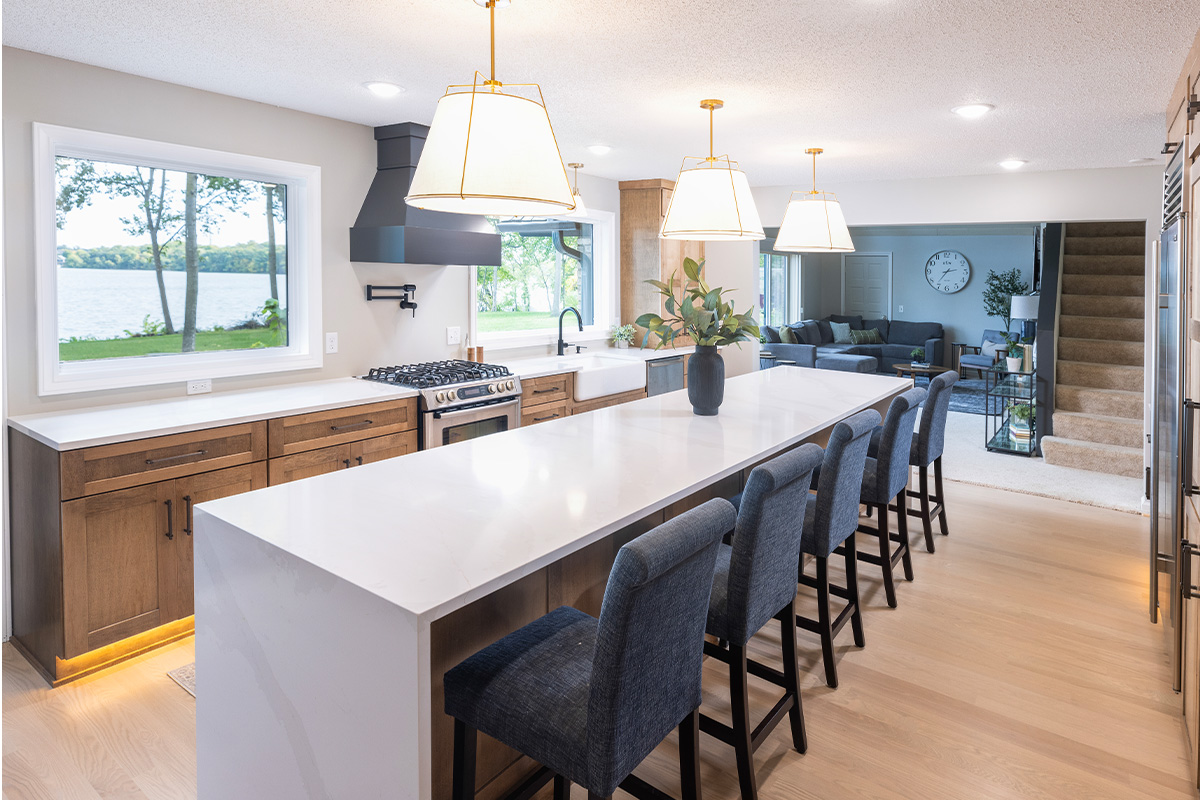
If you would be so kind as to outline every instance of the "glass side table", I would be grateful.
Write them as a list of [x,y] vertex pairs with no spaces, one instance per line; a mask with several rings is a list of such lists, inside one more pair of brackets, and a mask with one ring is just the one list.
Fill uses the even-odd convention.
[[987,451],[1029,456],[1036,454],[1037,439],[1036,432],[1036,385],[1035,374],[1031,372],[1014,372],[995,368],[985,371],[985,438]]

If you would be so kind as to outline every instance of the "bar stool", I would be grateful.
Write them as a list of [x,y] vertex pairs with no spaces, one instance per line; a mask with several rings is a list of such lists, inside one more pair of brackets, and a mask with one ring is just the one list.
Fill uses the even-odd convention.
[[[803,518],[809,501],[808,489],[813,471],[822,462],[822,449],[811,442],[755,467],[748,478],[745,491],[737,498],[738,513],[731,545],[720,545],[705,631],[727,645],[705,642],[704,652],[728,664],[733,723],[731,727],[701,713],[700,730],[734,747],[742,799],[753,800],[758,796],[752,755],[784,718],[789,715],[793,747],[802,754],[807,750],[797,664],[795,613],[796,580],[793,565],[799,561]],[[748,658],[746,645],[773,618],[781,622],[783,672]],[[748,673],[784,688],[784,694],[757,727],[751,728],[748,704]]]
[[[934,517],[938,519],[941,535],[949,535],[945,513],[941,462],[945,440],[945,431],[952,388],[959,378],[957,372],[950,371],[937,376],[930,381],[917,433],[911,445],[910,465],[918,469],[918,492],[907,490],[905,495],[920,500],[920,508],[905,508],[906,513],[922,520],[924,537],[928,552],[933,553],[935,548],[932,532],[932,521]],[[928,467],[933,464],[935,496],[929,493]]]
[[[835,689],[838,684],[832,640],[850,620],[856,646],[863,648],[865,641],[859,602],[855,540],[854,536],[858,523],[860,487],[871,434],[882,418],[874,409],[866,409],[835,425],[826,447],[822,463],[814,477],[817,491],[815,499],[806,506],[800,552],[812,555],[816,562],[816,579],[810,578],[804,573],[802,560],[798,570],[798,583],[817,589],[818,619],[814,620],[797,614],[794,623],[802,629],[820,634],[827,685]],[[828,559],[840,545],[845,559],[846,587],[831,585],[828,576]],[[846,600],[846,606],[833,619],[830,607],[830,594]]]
[[619,549],[608,581],[599,619],[569,607],[560,607],[473,655],[445,673],[445,712],[455,718],[453,800],[473,800],[475,789],[477,731],[482,731],[544,765],[508,798],[529,798],[553,777],[555,800],[567,800],[571,781],[584,786],[592,798],[609,797],[619,787],[641,798],[662,797],[658,790],[630,773],[676,726],[679,730],[681,779],[684,800],[700,798],[698,745],[704,627],[719,542],[736,523],[735,511],[727,500],[714,499],[653,529]]
[[[874,445],[875,456],[867,456],[861,480],[860,502],[878,514],[878,525],[874,528],[859,524],[858,531],[877,536],[879,543],[879,554],[859,552],[857,558],[867,563],[881,566],[887,603],[892,609],[897,606],[894,582],[894,565],[902,562],[906,580],[913,580],[911,554],[908,542],[907,514],[897,512],[897,534],[891,534],[888,514],[892,501],[904,496],[910,475],[909,457],[918,413],[927,393],[924,388],[912,388],[894,398],[882,426],[872,433],[869,444]],[[891,549],[891,542],[898,542],[895,551]]]

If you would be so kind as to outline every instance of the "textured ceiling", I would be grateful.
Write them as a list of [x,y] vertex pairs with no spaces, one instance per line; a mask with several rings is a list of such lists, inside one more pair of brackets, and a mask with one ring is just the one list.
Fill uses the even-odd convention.
[[[516,0],[497,14],[498,77],[505,82],[540,81],[565,159],[586,162],[585,173],[620,179],[674,175],[682,156],[705,154],[708,122],[697,103],[703,97],[722,97],[727,107],[717,113],[717,149],[739,159],[754,185],[802,184],[808,176],[805,146],[824,146],[819,174],[828,182],[999,172],[998,160],[1013,157],[1029,160],[1028,171],[1126,166],[1132,158],[1156,156],[1163,140],[1163,108],[1200,22],[1198,0],[694,0]],[[8,45],[157,79],[372,125],[411,120],[428,122],[446,83],[470,82],[472,71],[487,67],[488,13],[470,0],[209,0],[151,3],[126,0],[3,0],[4,42]],[[958,119],[948,109],[966,102],[992,102],[997,110],[977,122]],[[400,97],[382,101],[361,87],[368,80],[389,80],[408,88]],[[584,148],[600,142],[614,147],[608,156],[593,156]]]

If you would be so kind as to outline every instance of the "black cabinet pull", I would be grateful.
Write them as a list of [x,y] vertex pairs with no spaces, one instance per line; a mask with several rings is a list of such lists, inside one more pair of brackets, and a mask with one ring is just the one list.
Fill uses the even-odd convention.
[[343,462],[345,468],[350,468],[351,464],[351,463],[350,459],[344,459]]
[[185,515],[186,517],[185,526],[182,531],[189,536],[191,536],[193,531],[193,508],[190,495],[186,495],[182,498],[185,504]]
[[206,454],[206,450],[202,449],[197,451],[175,455],[145,460],[146,465],[154,465],[162,463],[186,458],[202,456]]
[[330,431],[338,431],[351,430],[372,425],[373,421],[368,419],[359,422],[337,426],[330,426]]
[[540,417],[534,417],[533,420],[534,422],[538,422],[550,420],[559,417],[559,413],[555,413],[548,416]]
[[551,392],[562,391],[561,387],[550,387],[552,388],[539,389],[535,389],[530,393],[534,394],[551,393]]
[[363,457],[361,456],[357,456],[356,459],[358,465],[362,465],[363,463]]
[[173,503],[171,499],[163,501],[167,508],[168,522],[168,528],[165,536],[170,540],[174,540],[173,519]]

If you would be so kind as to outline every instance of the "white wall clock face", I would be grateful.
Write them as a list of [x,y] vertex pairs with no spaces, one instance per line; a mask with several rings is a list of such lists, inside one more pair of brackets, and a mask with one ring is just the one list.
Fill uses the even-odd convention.
[[965,287],[970,278],[971,271],[970,264],[960,252],[949,250],[937,252],[927,260],[925,274],[928,283],[933,289],[946,294],[956,293]]

